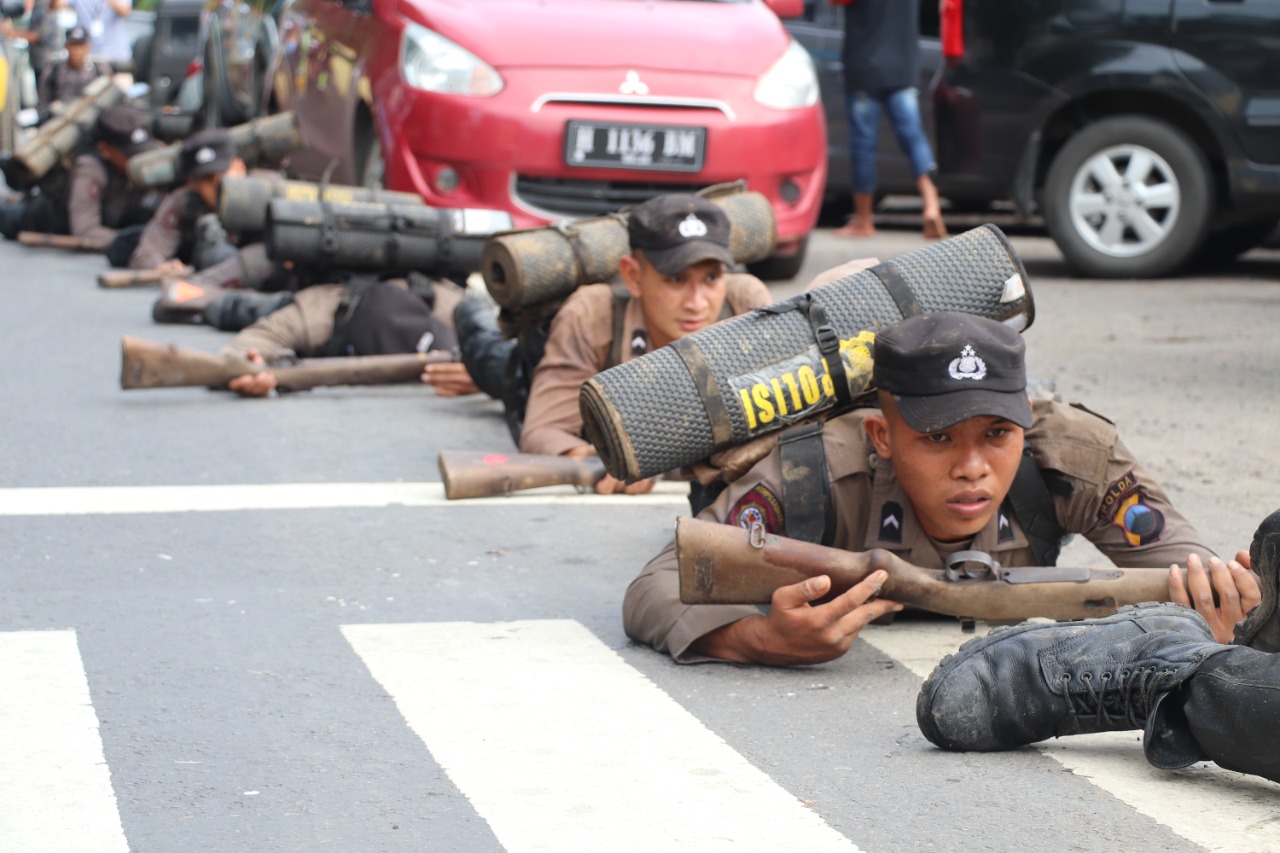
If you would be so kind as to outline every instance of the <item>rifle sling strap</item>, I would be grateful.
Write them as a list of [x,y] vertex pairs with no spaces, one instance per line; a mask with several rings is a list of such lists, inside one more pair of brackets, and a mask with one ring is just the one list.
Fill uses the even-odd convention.
[[833,509],[830,492],[830,480],[822,437],[824,424],[820,421],[788,428],[781,433],[778,444],[782,472],[784,519],[787,536],[799,540],[826,545],[830,544],[835,529]]

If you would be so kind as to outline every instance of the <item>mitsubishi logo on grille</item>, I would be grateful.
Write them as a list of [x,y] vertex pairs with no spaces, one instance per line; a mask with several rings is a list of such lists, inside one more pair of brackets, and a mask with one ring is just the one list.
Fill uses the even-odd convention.
[[620,85],[619,90],[621,94],[644,95],[649,94],[649,87],[641,81],[638,72],[634,70],[630,70],[626,74],[624,82]]

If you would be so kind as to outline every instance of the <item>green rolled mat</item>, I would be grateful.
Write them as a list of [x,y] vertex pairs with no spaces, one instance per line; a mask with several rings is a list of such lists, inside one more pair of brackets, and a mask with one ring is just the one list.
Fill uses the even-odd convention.
[[70,104],[64,112],[44,123],[37,134],[14,152],[12,159],[18,168],[5,169],[6,177],[12,188],[22,190],[37,182],[59,162],[70,161],[85,148],[90,140],[97,120],[102,111],[125,101],[125,92],[113,83],[109,77],[100,77],[88,84],[79,98]]
[[[629,252],[626,211],[567,224],[554,225],[496,235],[484,246],[482,272],[489,293],[501,307],[514,309],[565,298],[581,285],[607,281],[617,272],[619,260]],[[749,263],[763,259],[772,254],[777,242],[776,222],[771,204],[765,196],[757,192],[737,191],[707,195],[712,201],[723,208],[731,224],[730,251],[737,263]]]
[[[267,209],[271,200],[279,198],[295,201],[315,201],[320,200],[322,185],[317,183],[256,177],[242,177],[226,176],[219,182],[217,210],[218,216],[225,229],[235,233],[260,232],[265,228]],[[326,201],[342,203],[361,202],[407,206],[424,206],[425,202],[419,194],[341,185],[323,185],[323,196]]]
[[[250,167],[274,162],[303,146],[304,140],[295,116],[292,112],[285,112],[264,118],[260,118],[229,129],[238,154]],[[182,143],[175,143],[159,149],[142,153],[129,158],[128,173],[133,184],[145,188],[164,188],[176,185],[181,179],[179,172],[179,154]]]
[[[1003,233],[993,225],[985,225],[827,284],[791,300],[727,320],[591,377],[580,389],[580,406],[586,434],[612,476],[633,482],[703,460],[716,451],[777,430],[840,404],[870,388],[875,331],[916,313],[960,311],[993,318],[1023,331],[1034,320],[1034,306],[1024,267]],[[849,393],[846,398],[835,386],[842,371],[830,371],[815,339],[822,312],[839,352]]]

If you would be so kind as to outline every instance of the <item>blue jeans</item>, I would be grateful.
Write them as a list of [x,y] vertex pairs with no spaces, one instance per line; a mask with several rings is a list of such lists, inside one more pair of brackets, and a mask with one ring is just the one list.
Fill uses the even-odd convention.
[[849,93],[850,147],[854,193],[873,193],[876,188],[876,166],[879,119],[882,105],[887,110],[898,144],[911,160],[914,175],[918,178],[935,170],[936,166],[930,144],[925,136],[919,113],[917,89],[913,86],[892,90],[858,91]]

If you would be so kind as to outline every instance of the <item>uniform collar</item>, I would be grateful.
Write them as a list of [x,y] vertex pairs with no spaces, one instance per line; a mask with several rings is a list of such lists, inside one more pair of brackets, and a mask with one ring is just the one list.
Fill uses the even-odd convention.
[[[926,567],[942,566],[942,557],[922,528],[907,496],[896,477],[889,461],[875,456],[872,460],[872,488],[866,537],[863,546],[864,550],[879,548],[891,551],[913,564]],[[999,559],[999,554],[1028,548],[1027,537],[1006,505],[1002,505],[993,519],[975,535],[969,549],[988,553]]]

